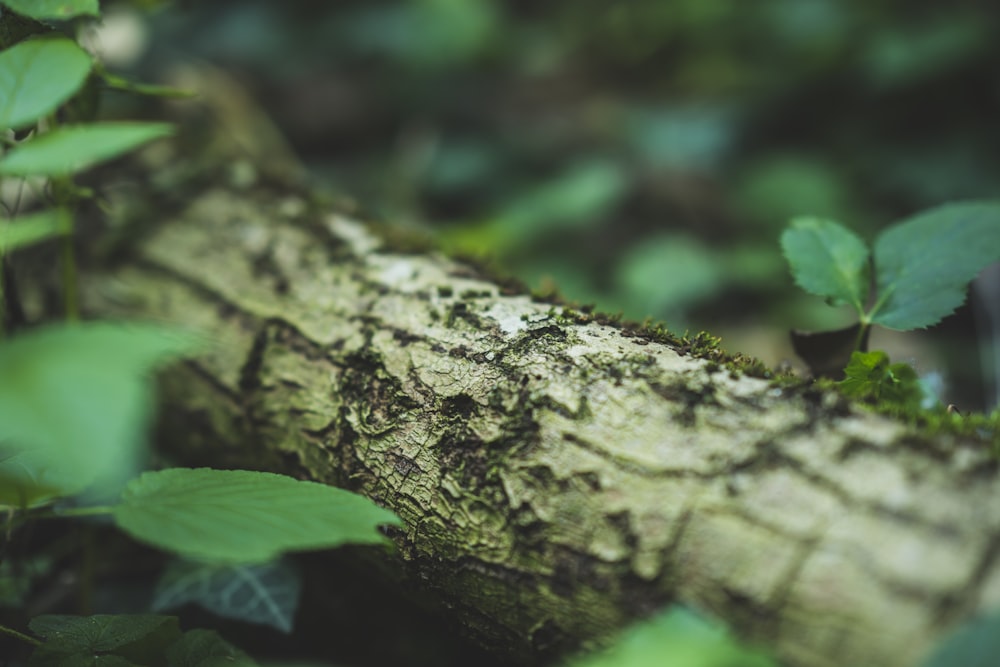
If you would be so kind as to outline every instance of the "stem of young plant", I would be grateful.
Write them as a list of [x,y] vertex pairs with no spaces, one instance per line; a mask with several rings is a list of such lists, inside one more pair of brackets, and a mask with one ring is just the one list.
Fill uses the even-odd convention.
[[17,639],[35,646],[41,646],[43,642],[35,638],[8,627],[0,624],[0,632],[4,633]]

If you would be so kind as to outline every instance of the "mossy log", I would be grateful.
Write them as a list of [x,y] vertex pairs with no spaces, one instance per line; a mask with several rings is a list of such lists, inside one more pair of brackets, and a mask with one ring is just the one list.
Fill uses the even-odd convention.
[[835,395],[752,376],[657,336],[514,293],[470,266],[437,254],[393,251],[365,225],[346,215],[324,211],[292,189],[218,185],[194,192],[179,210],[164,210],[116,268],[84,272],[82,292],[89,313],[169,321],[198,329],[215,341],[208,352],[177,367],[164,378],[166,442],[184,462],[282,471],[358,491],[400,514],[406,527],[392,535],[400,575],[440,599],[480,641],[517,654],[526,663],[596,639],[670,601],[681,601],[723,619],[743,636],[765,644],[790,666],[914,665],[946,630],[977,612],[1000,605],[1000,511],[996,460],[980,444],[948,436],[931,437],[853,406]]

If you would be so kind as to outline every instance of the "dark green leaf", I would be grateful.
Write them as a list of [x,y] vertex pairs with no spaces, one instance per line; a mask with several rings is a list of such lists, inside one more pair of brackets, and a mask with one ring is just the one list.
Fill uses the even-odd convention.
[[880,349],[869,352],[854,352],[845,370],[845,378],[839,385],[844,394],[858,399],[880,401],[905,410],[915,410],[920,407],[924,394],[916,373],[909,365],[902,363],[890,364],[888,355]]
[[195,603],[220,616],[270,626],[285,632],[291,631],[301,589],[301,577],[287,561],[276,561],[258,564],[213,564],[182,560],[174,560],[158,581],[152,604],[154,612],[174,609],[189,603]]
[[166,654],[168,661],[169,667],[256,667],[257,663],[250,659],[246,654],[223,639],[217,632],[203,629],[196,629],[184,633],[181,638],[172,644],[168,649]]
[[850,304],[859,314],[863,312],[869,286],[869,252],[865,243],[852,232],[836,222],[813,218],[797,218],[782,234],[781,243],[784,254],[789,263],[796,283],[808,292],[827,298],[838,304]]
[[0,130],[7,128],[19,129],[35,123],[38,119],[51,113],[70,98],[84,83],[92,67],[91,57],[72,41],[64,38],[44,38],[24,41],[0,53]]
[[1000,654],[1000,613],[994,613],[988,616],[976,619],[962,626],[941,643],[924,663],[922,667],[994,667]]
[[128,484],[114,513],[119,526],[138,539],[183,555],[218,562],[262,562],[273,559],[285,551],[327,548],[349,543],[362,544],[382,543],[386,539],[376,530],[379,525],[399,525],[398,517],[361,496],[333,487],[270,473],[203,469],[174,469],[145,473]]
[[36,650],[29,665],[99,665],[103,667],[114,667],[155,664],[170,644],[181,637],[177,617],[146,614],[132,615],[103,615],[85,616],[43,615],[30,620],[29,629],[46,640],[43,646]]
[[23,493],[33,497],[41,489],[58,489],[67,494],[77,492],[99,479],[109,482],[133,474],[151,406],[151,389],[148,373],[153,367],[194,347],[194,337],[154,326],[134,324],[89,323],[72,326],[64,325],[35,330],[0,344],[0,445],[0,459],[16,455],[22,472],[8,466],[0,471],[0,502],[14,503]]
[[748,667],[776,667],[776,663],[764,654],[739,645],[728,636],[722,627],[713,625],[691,612],[680,607],[674,607],[628,629],[615,643],[605,650],[581,656],[566,663],[566,667],[725,667],[731,666]]
[[171,134],[173,130],[170,124],[156,123],[116,122],[63,127],[25,142],[8,153],[0,163],[0,174],[15,175],[66,175],[121,155],[148,142]]
[[98,0],[2,0],[1,4],[5,5],[22,16],[40,20],[51,19],[67,19],[79,16],[100,16]]
[[969,202],[945,205],[922,213],[884,231],[875,243],[875,264],[877,273],[878,301],[870,314],[871,321],[891,329],[904,330],[930,326],[953,312],[965,300],[967,284],[986,266],[1000,259],[1000,203]]
[[0,222],[0,255],[11,252],[19,248],[32,245],[56,236],[69,233],[72,228],[72,221],[68,212],[63,209],[52,209],[18,217],[8,222]]

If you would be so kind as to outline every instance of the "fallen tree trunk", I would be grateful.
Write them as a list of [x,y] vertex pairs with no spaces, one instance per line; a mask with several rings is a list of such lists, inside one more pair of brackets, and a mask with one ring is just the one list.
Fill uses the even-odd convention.
[[404,576],[443,601],[477,638],[528,661],[598,638],[668,601],[682,601],[722,618],[744,636],[764,643],[789,665],[912,665],[954,623],[1000,603],[998,478],[995,459],[978,443],[925,437],[898,423],[856,409],[836,396],[744,374],[648,331],[630,329],[506,290],[468,266],[436,254],[392,252],[360,222],[322,211],[291,189],[215,185],[194,193],[179,211],[164,214],[115,270],[87,272],[82,288],[89,313],[153,319],[193,326],[216,341],[210,352],[177,368],[165,379],[167,442],[187,462],[281,471],[354,489],[400,514],[406,527],[393,535]]

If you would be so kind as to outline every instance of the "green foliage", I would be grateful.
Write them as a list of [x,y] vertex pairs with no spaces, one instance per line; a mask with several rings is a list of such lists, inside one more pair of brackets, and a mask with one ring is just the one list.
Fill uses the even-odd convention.
[[400,525],[395,515],[359,495],[318,483],[300,481],[277,474],[237,470],[227,471],[204,469],[170,469],[156,472],[146,472],[128,484],[113,512],[118,525],[135,538],[184,555],[216,562],[248,563],[269,561],[287,550],[318,549],[348,544],[383,544],[386,540],[377,530],[378,525]]
[[990,615],[975,619],[963,625],[938,645],[929,657],[923,662],[922,667],[954,667],[960,665],[964,667],[991,667],[995,665],[1000,654],[1000,612],[995,612]]
[[173,131],[170,125],[158,123],[123,123],[119,122],[75,126],[60,128],[21,145],[8,153],[0,163],[0,174],[24,176],[33,175],[60,176],[83,170],[105,160],[119,156],[155,139],[169,135]]
[[1000,259],[1000,204],[970,202],[946,205],[926,211],[885,230],[876,241],[874,255],[877,277],[878,300],[866,316],[870,321],[890,329],[904,330],[931,326],[950,314],[965,301],[966,285],[986,266]]
[[72,229],[72,222],[69,213],[64,209],[50,209],[36,213],[20,216],[0,226],[0,257],[19,248],[29,246],[54,237],[71,233]]
[[878,402],[885,406],[890,406],[904,412],[912,413],[920,409],[924,396],[917,374],[912,367],[904,363],[891,363],[887,355],[879,349],[871,352],[854,351],[845,370],[845,379],[838,384],[845,395],[863,400]]
[[197,604],[219,616],[273,627],[284,632],[291,632],[301,590],[301,577],[288,561],[281,560],[258,564],[215,564],[177,559],[171,563],[158,582],[152,604],[152,611],[164,611],[191,603]]
[[256,664],[243,653],[225,641],[215,631],[193,630],[181,634],[177,617],[148,614],[79,616],[53,615],[35,617],[29,624],[31,630],[46,641],[34,651],[29,662],[30,667],[226,667],[230,666],[251,667]]
[[34,39],[22,42],[0,53],[0,129],[7,128],[19,129],[35,123],[41,118],[53,112],[77,92],[86,80],[91,70],[92,62],[90,56],[72,41],[62,37]]
[[800,218],[793,221],[790,228],[782,234],[781,243],[784,253],[790,264],[796,283],[808,292],[825,297],[835,304],[851,304],[859,313],[863,312],[869,286],[869,251],[864,242],[849,230],[835,222],[813,218]]
[[148,375],[152,368],[194,348],[194,337],[152,325],[88,324],[53,326],[13,338],[0,345],[0,451],[5,458],[0,465],[0,503],[16,507],[34,504],[53,496],[77,493],[97,481],[112,482],[134,472],[152,404]]
[[776,667],[776,663],[764,654],[741,645],[730,638],[723,627],[711,624],[691,611],[675,606],[629,629],[618,638],[616,642],[604,650],[580,656],[566,663],[566,667]]
[[1000,204],[989,202],[968,202],[945,205],[922,213],[886,229],[876,240],[874,258],[878,299],[870,309],[865,309],[868,293],[868,249],[860,239],[836,222],[812,219],[798,219],[782,234],[781,243],[797,284],[810,292],[854,307],[863,326],[875,323],[889,328],[904,330],[931,326],[953,312],[964,301],[966,286],[988,264],[1000,260]]
[[99,15],[99,7],[98,0],[2,0],[0,4],[5,5],[20,15],[39,20],[50,19],[68,19],[80,16],[91,16],[95,17]]

